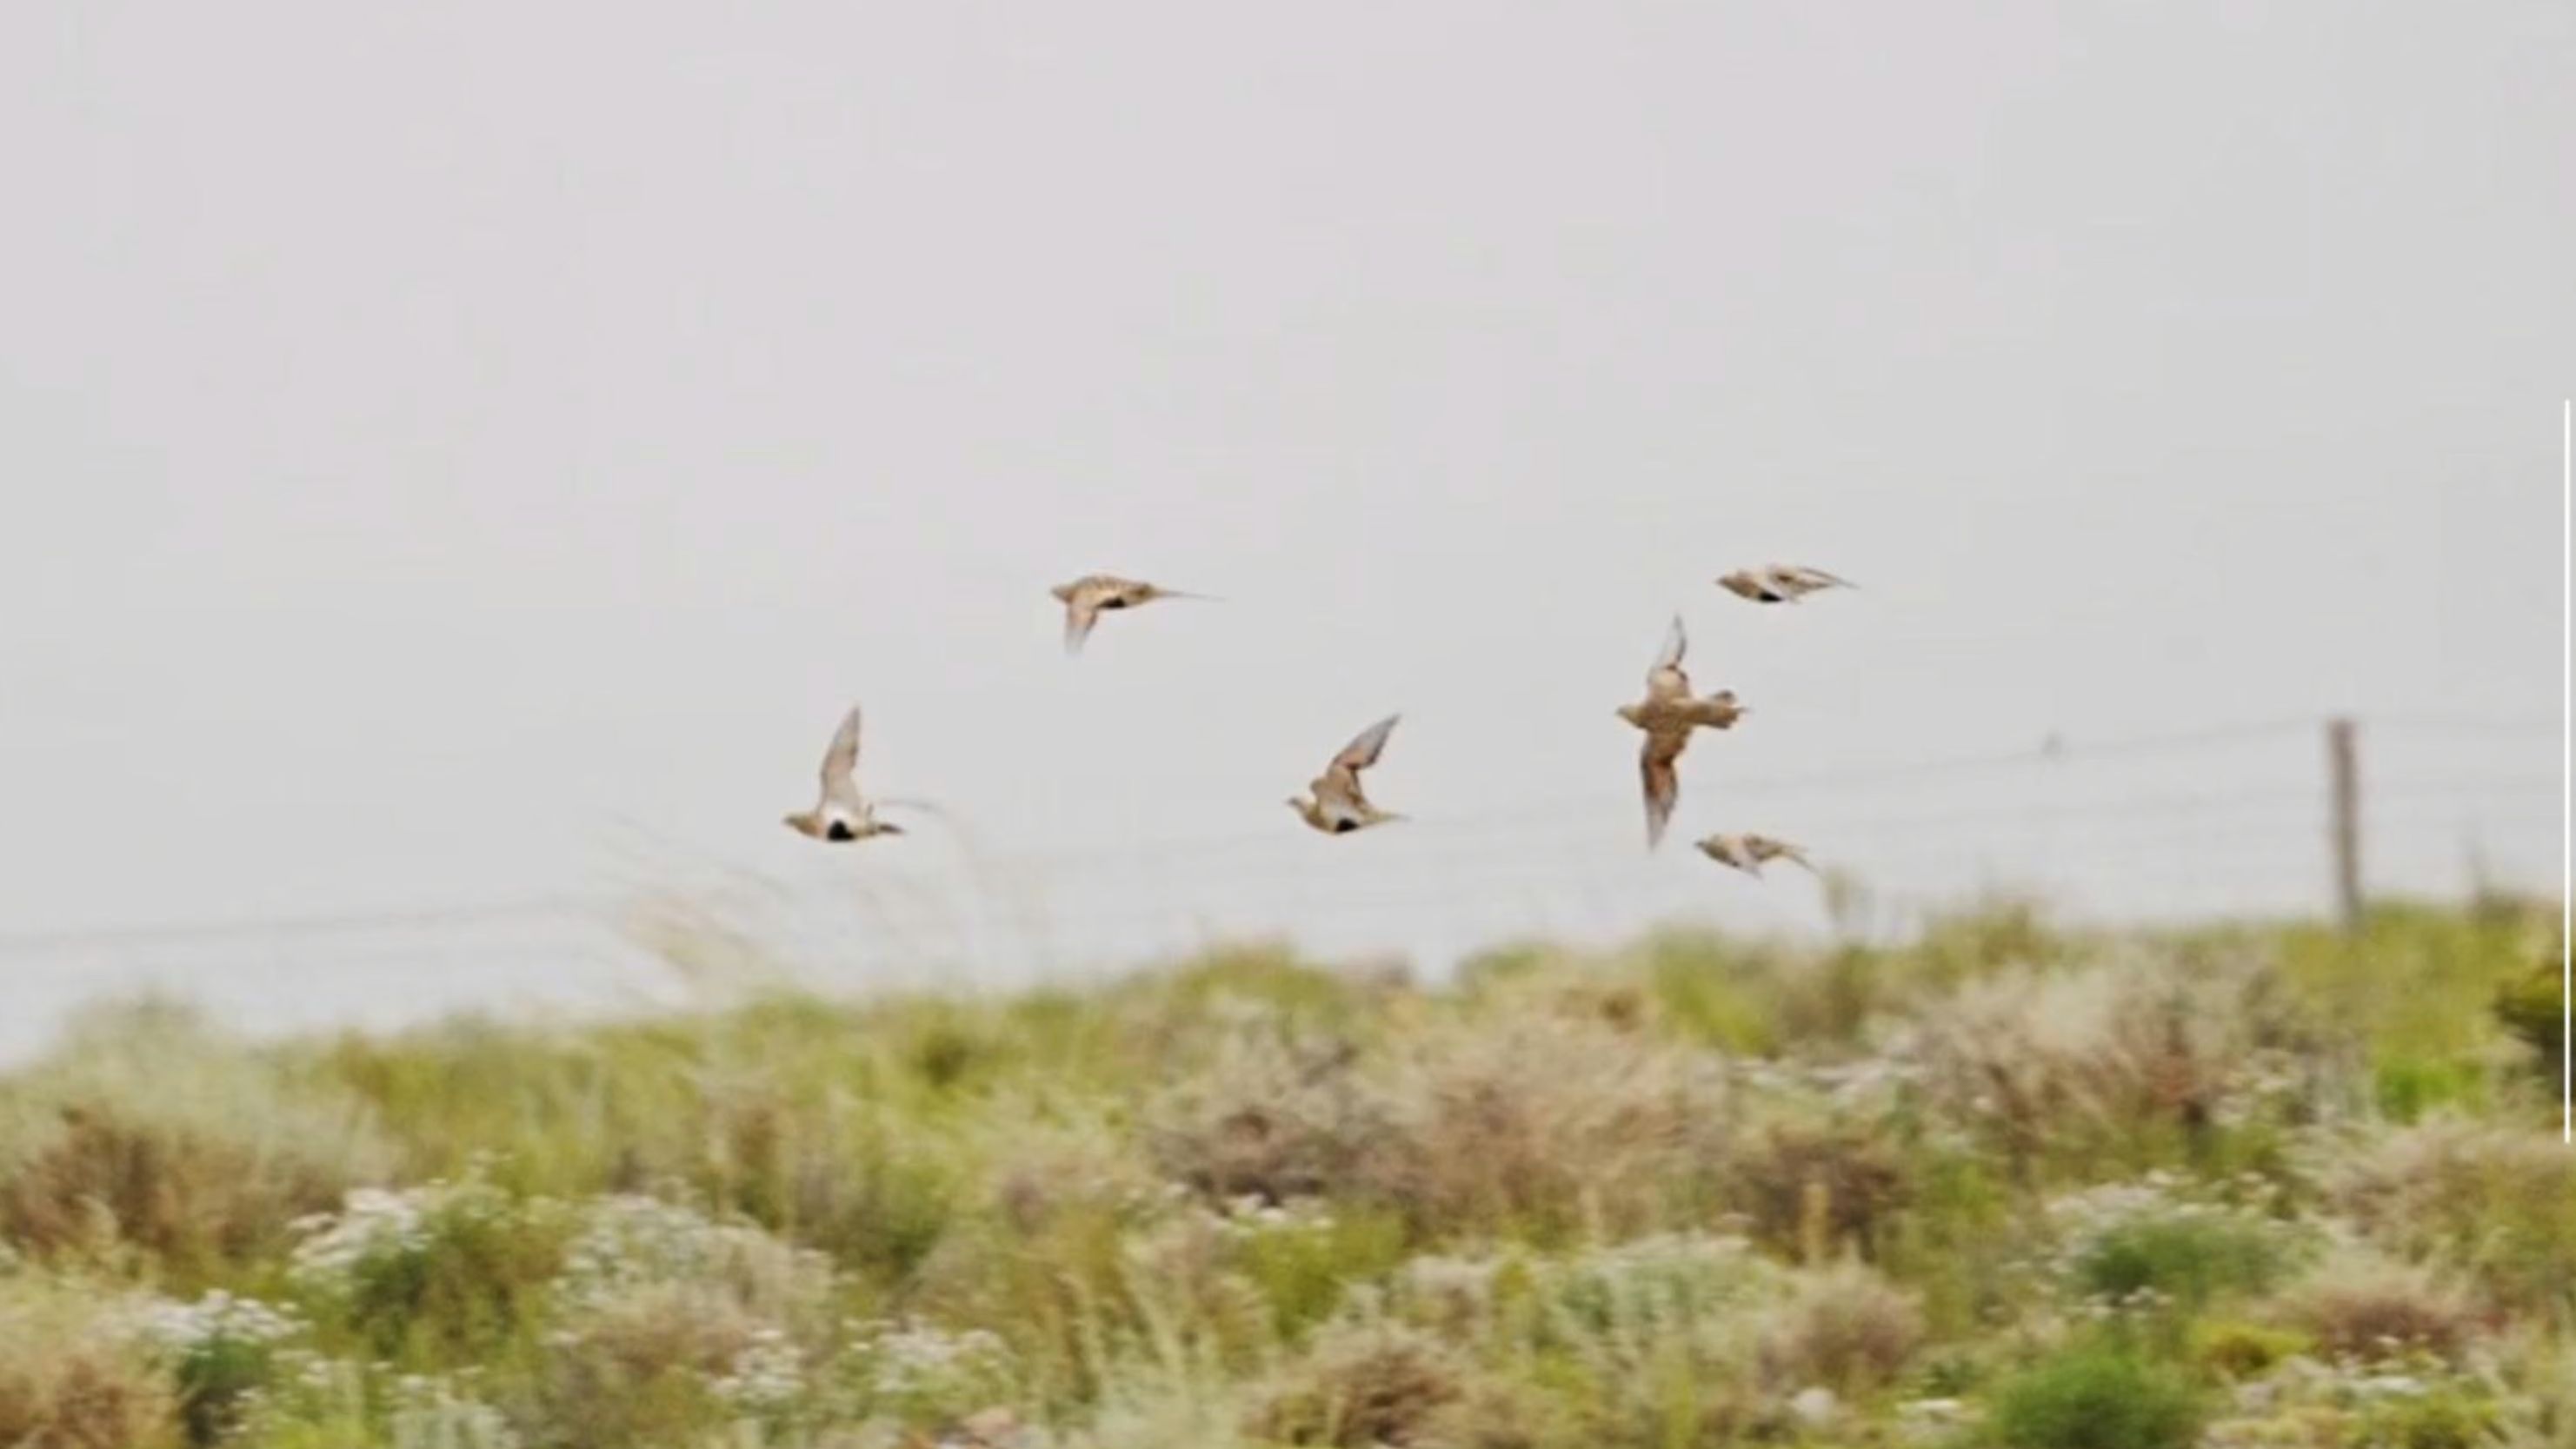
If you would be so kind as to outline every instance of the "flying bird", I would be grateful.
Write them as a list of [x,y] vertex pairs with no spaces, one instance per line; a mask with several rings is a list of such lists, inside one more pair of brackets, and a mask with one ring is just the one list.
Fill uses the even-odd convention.
[[1051,594],[1065,605],[1064,642],[1067,653],[1078,653],[1103,612],[1131,609],[1160,599],[1181,598],[1209,601],[1213,597],[1162,588],[1152,583],[1103,574],[1091,574],[1051,589]]
[[1824,571],[1803,566],[1772,564],[1760,568],[1737,570],[1719,577],[1718,584],[1743,598],[1762,603],[1796,602],[1806,594],[1832,587],[1857,587],[1849,581]]
[[905,833],[900,826],[877,819],[874,807],[860,794],[855,778],[861,738],[861,711],[853,705],[834,734],[820,770],[821,793],[815,808],[783,817],[785,825],[810,838],[832,842],[850,842],[875,836]]
[[1664,647],[1647,674],[1645,699],[1617,708],[1618,716],[1646,734],[1639,756],[1650,849],[1660,844],[1679,797],[1677,763],[1696,728],[1730,729],[1747,710],[1730,689],[1694,698],[1687,674],[1680,666],[1688,645],[1683,621],[1675,616]]
[[1696,842],[1697,848],[1712,859],[1759,878],[1765,861],[1786,858],[1815,874],[1816,868],[1801,847],[1789,842],[1753,833],[1715,834]]
[[1380,810],[1365,797],[1359,773],[1375,764],[1400,716],[1391,715],[1360,732],[1327,764],[1323,774],[1309,784],[1309,794],[1292,797],[1286,802],[1312,829],[1336,835],[1402,819],[1400,815]]

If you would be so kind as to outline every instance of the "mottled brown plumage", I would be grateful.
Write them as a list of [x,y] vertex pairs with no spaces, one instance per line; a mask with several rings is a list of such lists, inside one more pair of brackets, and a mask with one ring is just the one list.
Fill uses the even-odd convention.
[[1140,607],[1153,601],[1176,598],[1210,600],[1210,596],[1165,589],[1151,583],[1104,574],[1092,574],[1052,588],[1051,593],[1065,606],[1064,642],[1067,653],[1079,653],[1102,613]]
[[820,796],[815,808],[785,816],[784,824],[810,838],[838,844],[882,835],[903,833],[902,827],[876,819],[874,807],[859,792],[855,774],[861,742],[861,711],[854,705],[840,724],[828,748],[820,770]]
[[1743,598],[1762,603],[1796,602],[1806,594],[1833,587],[1855,588],[1849,581],[1823,571],[1803,566],[1772,564],[1758,568],[1737,570],[1722,576],[1716,581],[1723,587]]
[[1788,859],[1815,874],[1816,869],[1801,847],[1786,841],[1753,833],[1714,834],[1696,842],[1697,849],[1714,860],[1757,877],[1761,877],[1763,863],[1775,859]]
[[1693,697],[1689,679],[1681,664],[1687,648],[1686,630],[1676,615],[1662,651],[1648,672],[1644,700],[1618,708],[1619,717],[1645,733],[1639,757],[1649,848],[1660,844],[1679,798],[1678,762],[1696,728],[1729,729],[1746,711],[1732,691],[1722,690],[1708,696]]
[[1310,783],[1308,795],[1292,797],[1286,802],[1311,827],[1327,834],[1343,834],[1404,818],[1377,808],[1366,798],[1359,773],[1375,764],[1400,716],[1390,715],[1357,735],[1328,763],[1323,774]]

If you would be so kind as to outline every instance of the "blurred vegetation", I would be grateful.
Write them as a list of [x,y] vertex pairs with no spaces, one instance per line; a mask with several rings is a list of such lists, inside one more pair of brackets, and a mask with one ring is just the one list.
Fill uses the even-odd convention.
[[245,1046],[164,1005],[102,1012],[0,1085],[0,1446],[708,1446],[1094,1445],[1138,1449],[1287,1445],[2150,1449],[2197,1444],[2534,1448],[2576,1444],[2576,1160],[2557,1142],[2556,912],[2489,899],[2468,910],[2391,906],[2358,939],[2304,924],[2141,933],[2061,930],[2027,901],[1960,911],[1905,945],[1792,945],[1670,933],[1597,955],[1526,944],[1480,957],[1444,990],[1251,946],[1081,991],[843,1004],[775,992],[691,1015],[562,1029],[463,1021],[403,1035]]

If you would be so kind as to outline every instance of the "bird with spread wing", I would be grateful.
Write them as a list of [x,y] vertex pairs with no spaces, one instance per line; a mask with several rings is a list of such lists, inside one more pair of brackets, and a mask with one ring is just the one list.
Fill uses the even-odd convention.
[[784,823],[805,837],[842,844],[881,835],[904,834],[903,827],[877,818],[875,806],[860,793],[855,776],[861,741],[861,711],[855,704],[843,719],[831,741],[820,770],[820,794],[816,807],[784,816]]
[[1167,589],[1151,583],[1105,574],[1092,574],[1052,588],[1051,593],[1064,607],[1064,644],[1067,654],[1079,653],[1103,613],[1132,609],[1163,599],[1193,599],[1213,602],[1212,596]]
[[1308,794],[1292,797],[1287,802],[1312,829],[1331,834],[1343,834],[1405,818],[1382,810],[1367,799],[1360,778],[1360,772],[1376,764],[1400,716],[1390,715],[1363,731],[1334,756],[1321,775],[1309,784]]
[[1619,706],[1618,716],[1646,734],[1639,755],[1649,848],[1660,844],[1678,800],[1679,786],[1677,762],[1698,728],[1729,729],[1747,712],[1730,689],[1695,697],[1682,663],[1687,647],[1685,626],[1678,614],[1674,619],[1665,644],[1646,677],[1646,695],[1640,702]]

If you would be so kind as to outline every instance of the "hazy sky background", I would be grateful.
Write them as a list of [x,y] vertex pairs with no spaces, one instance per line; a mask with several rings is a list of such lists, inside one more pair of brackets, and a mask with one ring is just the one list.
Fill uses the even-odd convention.
[[[2559,698],[2558,404],[2576,382],[2576,10],[2552,0],[2441,7],[2261,5],[1310,4],[377,6],[254,0],[222,7],[109,3],[0,9],[0,617],[0,924],[17,931],[479,901],[595,886],[621,820],[690,858],[812,882],[886,867],[787,834],[838,709],[865,700],[871,785],[948,800],[991,848],[1054,856],[1277,831],[1286,850],[1374,849],[1382,872],[1422,871],[1447,837],[1308,843],[1279,802],[1359,725],[1404,709],[1377,793],[1429,821],[1586,800],[1634,851],[1634,736],[1614,719],[1677,607],[1693,618],[1700,683],[1741,689],[1757,720],[1693,751],[1678,832],[1798,826],[1727,813],[1723,783],[2331,711],[2553,721]],[[1050,584],[1096,568],[1228,596],[1109,620],[1077,666],[1060,658]],[[1766,614],[1717,593],[1716,572],[1771,557],[1832,567],[1867,589]],[[2515,778],[2556,778],[2547,733],[2513,737]]]

